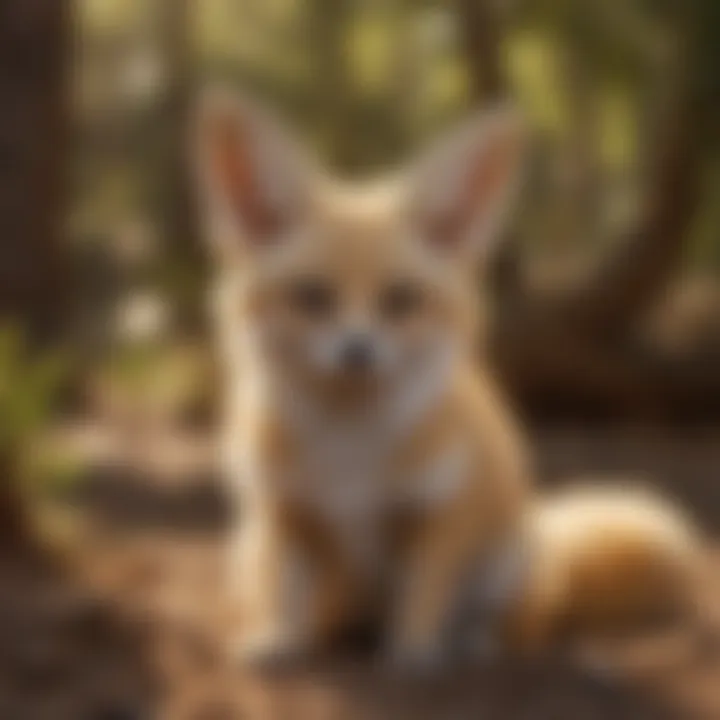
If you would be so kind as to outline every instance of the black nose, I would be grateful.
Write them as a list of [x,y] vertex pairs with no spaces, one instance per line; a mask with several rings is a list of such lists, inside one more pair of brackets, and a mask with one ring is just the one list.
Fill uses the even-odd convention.
[[348,340],[344,346],[342,352],[342,364],[345,369],[356,371],[362,371],[370,369],[374,361],[374,353],[372,343],[369,339],[363,336],[358,336]]

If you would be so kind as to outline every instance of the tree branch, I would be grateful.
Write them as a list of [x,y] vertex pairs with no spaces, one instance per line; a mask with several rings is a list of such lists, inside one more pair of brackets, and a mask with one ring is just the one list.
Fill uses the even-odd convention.
[[570,320],[585,333],[600,335],[620,335],[632,327],[658,300],[677,271],[687,239],[687,232],[698,204],[702,150],[701,129],[703,122],[701,109],[693,98],[678,99],[677,113],[667,138],[659,143],[660,156],[636,227],[598,267],[586,285],[568,299],[567,307]]

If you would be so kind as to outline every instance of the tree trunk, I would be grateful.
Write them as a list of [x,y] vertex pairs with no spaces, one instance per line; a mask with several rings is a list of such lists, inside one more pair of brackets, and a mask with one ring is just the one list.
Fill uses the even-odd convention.
[[[482,107],[501,101],[508,96],[508,84],[502,57],[502,41],[505,18],[499,3],[494,0],[456,0],[457,13],[460,25],[461,43],[469,75],[472,101]],[[517,294],[521,293],[521,261],[517,234],[511,230],[500,244],[487,270],[488,281],[496,295],[502,300],[513,303]]]
[[559,190],[563,200],[563,217],[561,242],[583,243],[588,247],[599,239],[602,200],[601,165],[599,156],[600,136],[600,107],[597,90],[599,79],[588,48],[595,31],[588,24],[584,9],[579,4],[572,4],[563,15],[560,24],[560,76],[564,92],[564,103],[568,117],[568,127],[563,160],[563,187]]
[[42,344],[53,339],[60,327],[65,298],[61,254],[63,183],[63,163],[66,144],[66,81],[69,3],[62,0],[24,0],[0,2],[0,97],[3,103],[0,118],[0,293],[0,322],[11,320],[22,323],[31,341]]
[[184,255],[197,259],[200,250],[192,198],[188,159],[190,130],[189,123],[194,93],[193,48],[191,35],[194,5],[193,0],[162,0],[159,15],[160,42],[165,82],[162,111],[163,147],[165,154],[162,170],[163,184],[166,189],[162,207],[163,227],[170,247],[176,249]]
[[352,7],[349,0],[313,0],[309,5],[308,28],[309,50],[315,70],[320,80],[316,86],[317,95],[313,99],[316,123],[320,130],[327,155],[335,166],[347,172],[355,171],[362,163],[361,150],[358,139],[355,114],[357,109],[351,81],[347,43],[349,27],[352,20]]
[[161,156],[158,163],[158,186],[161,190],[159,213],[159,224],[164,250],[159,274],[164,277],[169,275],[182,286],[171,288],[179,305],[179,315],[188,331],[199,331],[204,325],[204,314],[202,305],[203,271],[206,267],[206,254],[200,239],[196,200],[190,164],[190,119],[192,115],[196,84],[193,66],[194,48],[192,40],[193,14],[196,6],[194,0],[160,0],[157,10],[158,39],[165,82],[157,124],[157,144]]
[[[62,0],[7,0],[0,4],[0,96],[2,104],[0,115],[0,324],[8,322],[20,325],[33,348],[44,348],[56,338],[61,326],[66,298],[63,285],[62,250],[63,163],[66,144],[66,68],[68,45],[69,3]],[[29,536],[26,522],[27,514],[17,486],[12,448],[0,446],[0,547],[7,549],[27,544]]]
[[478,101],[486,102],[501,99],[506,93],[506,81],[501,59],[502,20],[499,9],[500,3],[490,0],[455,0],[460,24],[461,41],[468,66],[473,96]]

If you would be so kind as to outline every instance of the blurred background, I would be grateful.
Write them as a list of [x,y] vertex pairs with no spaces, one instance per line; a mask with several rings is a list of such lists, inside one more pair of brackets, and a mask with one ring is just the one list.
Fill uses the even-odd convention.
[[[527,185],[506,242],[487,279],[493,307],[492,360],[506,391],[528,424],[541,478],[549,482],[582,472],[649,477],[693,509],[711,535],[720,529],[720,5],[713,0],[117,0],[27,0],[0,3],[0,557],[4,580],[0,592],[0,718],[80,718],[385,717],[422,717],[446,717],[447,695],[387,695],[349,674],[291,688],[239,683],[217,656],[226,621],[217,600],[218,558],[227,512],[214,469],[213,432],[218,389],[205,309],[208,264],[199,234],[187,161],[187,126],[198,87],[218,78],[258,94],[284,115],[330,166],[349,176],[363,176],[391,168],[472,108],[510,99],[525,113],[531,132]],[[666,717],[640,693],[595,695],[569,677],[527,680],[527,707],[548,707],[548,717]],[[526,717],[502,677],[458,686],[459,708],[483,708],[499,717]],[[718,666],[674,674],[674,695],[700,708],[718,700]],[[720,607],[717,561],[708,576],[708,595]]]

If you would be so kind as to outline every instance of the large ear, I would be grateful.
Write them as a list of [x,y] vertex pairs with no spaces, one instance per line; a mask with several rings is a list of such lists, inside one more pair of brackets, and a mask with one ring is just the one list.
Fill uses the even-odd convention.
[[500,236],[505,221],[519,187],[525,140],[523,124],[514,110],[504,107],[488,111],[472,118],[445,138],[422,159],[411,178],[410,212],[421,238],[438,251],[465,260],[476,261],[486,257]]
[[194,129],[196,169],[203,208],[211,241],[222,252],[234,252],[277,243],[300,220],[307,204],[311,173],[310,164],[277,121],[264,108],[244,97],[239,97],[224,89],[214,88],[205,91],[200,101]]

